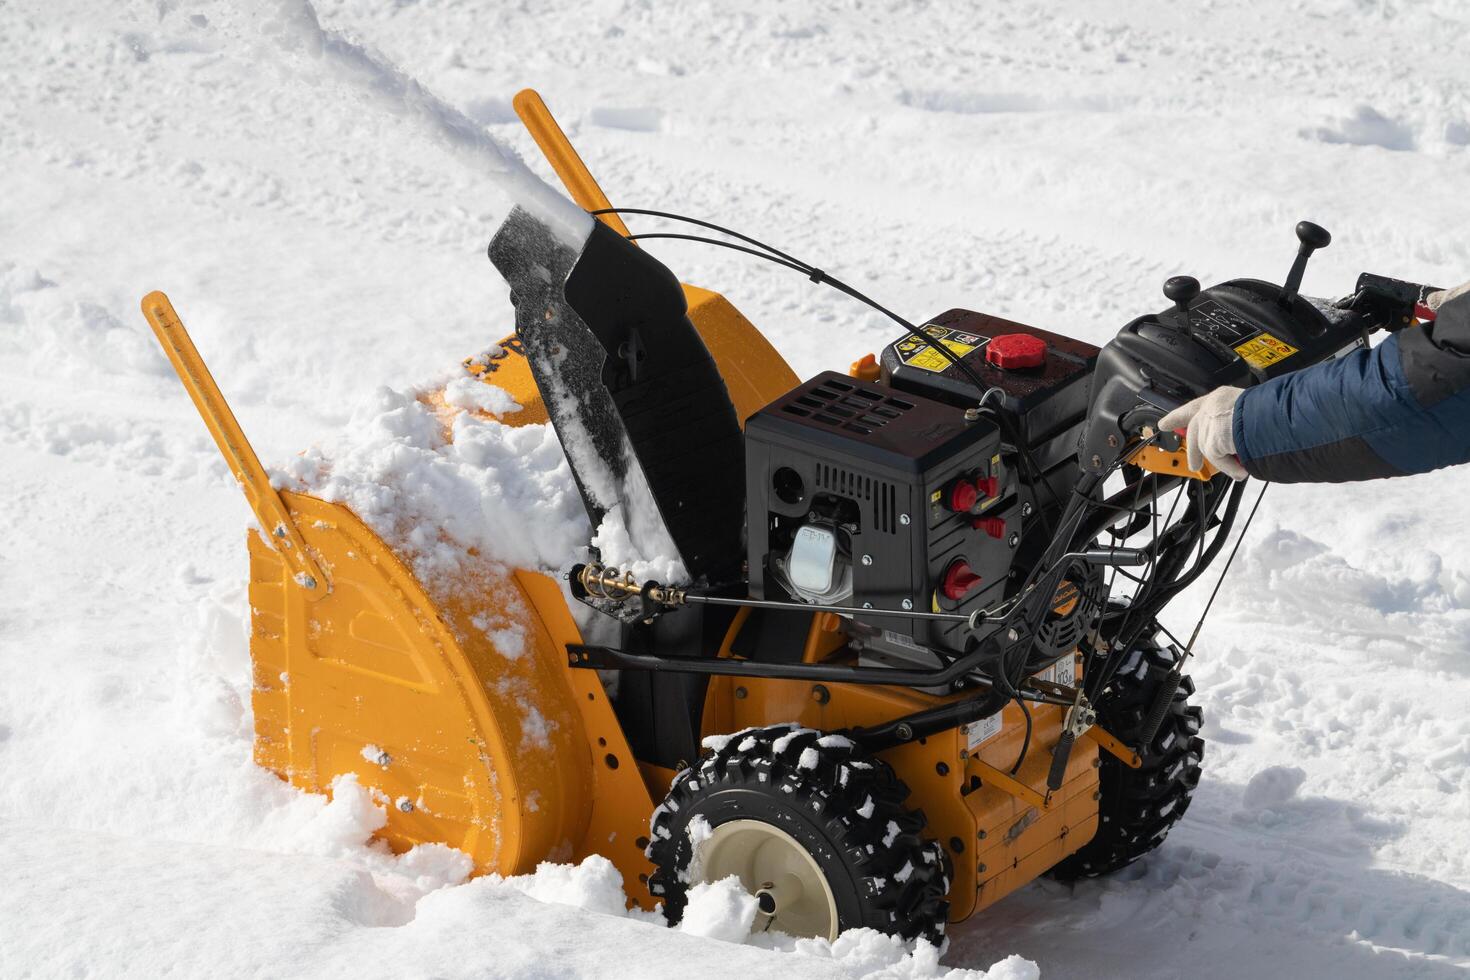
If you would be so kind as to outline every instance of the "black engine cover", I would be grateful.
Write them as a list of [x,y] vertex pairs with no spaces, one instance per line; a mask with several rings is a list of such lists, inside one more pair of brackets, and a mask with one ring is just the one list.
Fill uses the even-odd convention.
[[[826,514],[843,527],[850,542],[854,605],[872,604],[874,615],[858,619],[926,646],[961,648],[964,636],[957,628],[882,616],[880,610],[915,609],[968,610],[1003,596],[1013,551],[1006,542],[974,526],[975,519],[987,515],[1020,527],[1016,477],[1001,461],[999,429],[990,421],[966,421],[963,409],[834,372],[826,371],[751,416],[746,425],[749,590],[752,597],[800,601],[781,586],[773,564],[787,555],[794,532],[814,514]],[[959,513],[942,506],[944,490],[959,478],[995,480],[996,494],[976,503],[973,513]],[[947,567],[963,559],[982,580],[960,603],[937,597],[934,592]]]

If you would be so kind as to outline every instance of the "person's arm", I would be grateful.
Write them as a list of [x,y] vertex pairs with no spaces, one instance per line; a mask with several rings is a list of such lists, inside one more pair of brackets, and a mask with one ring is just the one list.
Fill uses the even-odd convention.
[[1377,347],[1289,374],[1246,390],[1222,389],[1194,401],[1161,420],[1161,428],[1187,427],[1192,459],[1197,452],[1237,479],[1247,475],[1276,482],[1342,482],[1411,474],[1470,461],[1470,286],[1432,296],[1438,319],[1394,335]]

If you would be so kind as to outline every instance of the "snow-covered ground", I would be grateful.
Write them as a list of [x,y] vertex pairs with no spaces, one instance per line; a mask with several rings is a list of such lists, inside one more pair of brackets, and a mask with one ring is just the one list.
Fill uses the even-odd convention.
[[[733,976],[932,975],[935,965],[862,937],[792,954],[737,944],[740,917],[717,892],[689,933],[615,915],[618,883],[597,862],[514,881],[462,880],[463,860],[439,848],[395,859],[364,845],[378,815],[349,785],[332,802],[300,795],[250,765],[242,500],[137,311],[144,291],[168,290],[262,456],[277,463],[341,430],[379,388],[429,380],[507,332],[511,309],[483,248],[509,204],[468,152],[368,98],[314,51],[297,3],[0,1],[0,790],[0,975]],[[1308,292],[1343,293],[1362,269],[1448,285],[1470,278],[1470,13],[1461,0],[1105,0],[997,3],[553,0],[533,4],[320,0],[320,23],[363,41],[548,173],[508,107],[519,86],[539,87],[617,204],[675,209],[734,225],[840,274],[914,317],[964,305],[1102,342],[1128,318],[1159,306],[1166,275],[1282,277],[1295,248],[1291,224],[1308,216],[1335,232],[1307,275]],[[945,963],[1007,977],[1042,976],[1463,976],[1470,955],[1470,473],[1451,471],[1382,485],[1272,488],[1200,643],[1195,668],[1210,744],[1197,802],[1160,851],[1112,880],[1068,888],[1039,882],[954,930]],[[684,279],[723,290],[806,375],[883,345],[893,330],[871,313],[782,270],[691,246],[649,243]],[[1172,610],[1176,630],[1191,626],[1202,591]]]

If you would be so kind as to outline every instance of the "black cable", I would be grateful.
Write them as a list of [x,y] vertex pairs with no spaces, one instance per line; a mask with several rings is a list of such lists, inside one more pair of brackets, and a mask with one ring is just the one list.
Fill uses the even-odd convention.
[[1029,749],[1029,744],[1032,738],[1033,724],[1032,716],[1024,701],[1019,696],[1015,699],[1022,711],[1025,721],[1025,732],[1019,756],[1010,771],[1011,776],[1016,775],[1025,759]]
[[762,258],[806,274],[813,282],[830,286],[886,316],[906,329],[911,336],[930,346],[953,364],[975,388],[977,396],[988,390],[988,386],[962,359],[942,343],[921,332],[915,325],[844,282],[816,267],[754,238],[710,222],[675,213],[650,209],[626,208],[606,208],[590,212],[593,216],[607,214],[639,214],[683,222],[710,229],[756,247],[752,249],[708,237],[667,233],[648,233],[627,236],[630,241],[660,238],[680,239],[724,247]]
[[665,232],[630,235],[627,240],[632,241],[652,239],[667,239],[684,240],[709,244],[714,244],[760,258],[805,274],[810,271],[806,265],[793,261],[789,261],[782,257],[732,243],[695,235]]

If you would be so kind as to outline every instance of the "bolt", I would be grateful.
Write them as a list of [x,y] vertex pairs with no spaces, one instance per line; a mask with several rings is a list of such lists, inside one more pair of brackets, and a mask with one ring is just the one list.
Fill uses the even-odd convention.
[[983,874],[987,870],[987,866],[982,863],[977,866],[977,873]]
[[397,802],[397,806],[400,811],[405,813],[409,813],[413,812],[415,808],[413,802],[406,798],[402,798]]
[[1094,454],[1090,460],[1091,467],[1094,469],[1100,469],[1102,465],[1102,460],[1100,455]]
[[742,686],[737,686],[734,691],[734,695],[736,699],[745,699],[748,693],[746,688]]
[[1019,640],[1020,634],[1018,630],[1014,627],[1007,630],[1007,638],[1013,642]]
[[946,776],[950,772],[949,767],[945,762],[941,761],[936,764],[936,771],[939,776]]
[[861,564],[864,566],[871,566],[873,563],[873,559],[871,555],[865,554],[861,556]]
[[1111,448],[1117,448],[1119,441],[1116,435],[1110,434],[1107,438],[1107,445]]
[[862,604],[862,608],[867,609],[872,609],[873,607],[872,602],[865,602]]
[[1010,547],[1014,548],[1018,546],[1020,539],[1020,534],[1017,532],[1012,532],[1008,537],[1008,543]]
[[1101,761],[1100,757],[1095,757],[1092,762],[1093,768],[1100,768]]
[[913,606],[912,600],[907,598],[901,601],[901,608],[907,611],[912,610]]
[[819,704],[827,704],[831,697],[830,692],[824,685],[814,685],[812,692],[812,698]]
[[1033,513],[1034,509],[1033,505],[1029,502],[1025,502],[1022,507],[1022,516],[1029,516]]
[[[982,840],[987,839],[987,832],[984,830],[978,830],[977,833],[977,839]],[[981,867],[983,868],[983,864]]]
[[1096,801],[1101,799],[1101,791],[1093,791],[1092,798]]
[[899,514],[899,523],[903,526],[908,526],[911,522],[910,516],[907,514]]
[[965,421],[970,422],[978,421],[980,417],[980,410],[976,407],[966,408],[964,415]]
[[914,734],[911,726],[907,723],[901,723],[895,727],[895,735],[902,741],[908,741],[912,739]]

